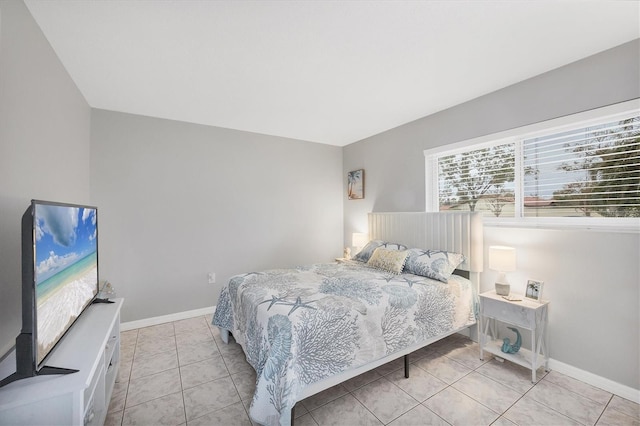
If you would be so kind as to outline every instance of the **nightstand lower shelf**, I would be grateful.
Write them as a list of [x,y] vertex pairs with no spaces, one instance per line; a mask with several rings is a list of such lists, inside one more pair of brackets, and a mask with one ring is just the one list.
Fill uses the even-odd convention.
[[545,357],[538,355],[536,362],[537,366],[533,364],[533,353],[529,350],[525,348],[521,348],[516,354],[504,353],[501,349],[503,344],[502,340],[494,339],[487,335],[483,335],[483,338],[486,343],[483,350],[494,355],[495,356],[514,363],[529,369],[533,368],[536,370],[545,365]]

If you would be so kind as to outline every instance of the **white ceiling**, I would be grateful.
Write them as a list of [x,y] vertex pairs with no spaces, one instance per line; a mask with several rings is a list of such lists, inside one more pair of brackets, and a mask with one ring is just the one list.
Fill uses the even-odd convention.
[[26,0],[26,5],[91,107],[223,127],[343,146],[615,46],[640,37],[640,1],[217,1]]

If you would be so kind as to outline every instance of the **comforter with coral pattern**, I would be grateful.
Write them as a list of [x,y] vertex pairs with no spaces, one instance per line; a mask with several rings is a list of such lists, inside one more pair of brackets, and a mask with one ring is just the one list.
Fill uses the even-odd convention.
[[291,410],[302,390],[311,384],[344,371],[374,361],[420,342],[444,335],[475,322],[472,285],[470,281],[454,275],[445,283],[410,274],[397,275],[371,268],[358,261],[339,264],[319,264],[293,269],[280,269],[234,276],[221,292],[212,324],[232,333],[236,341],[243,347],[247,360],[257,372],[256,390],[251,404],[250,415],[254,421],[267,425],[289,425]]

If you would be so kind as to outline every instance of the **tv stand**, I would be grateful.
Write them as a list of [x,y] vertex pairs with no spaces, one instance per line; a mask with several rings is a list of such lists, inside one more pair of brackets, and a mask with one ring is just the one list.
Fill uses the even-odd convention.
[[106,417],[108,406],[115,382],[120,361],[120,310],[124,299],[114,299],[112,304],[96,304],[88,307],[53,350],[47,361],[48,364],[59,366],[63,369],[78,369],[75,374],[63,374],[57,367],[43,367],[37,375],[10,383],[0,389],[0,425],[102,425]]

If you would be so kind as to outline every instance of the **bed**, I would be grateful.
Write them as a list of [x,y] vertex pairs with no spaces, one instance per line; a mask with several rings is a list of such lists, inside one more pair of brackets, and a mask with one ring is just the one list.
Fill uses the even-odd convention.
[[[353,261],[247,273],[234,276],[222,290],[212,322],[220,328],[222,338],[226,342],[230,332],[243,348],[247,361],[256,371],[256,388],[249,412],[253,421],[267,425],[290,425],[295,402],[405,355],[405,366],[408,370],[407,354],[475,324],[477,309],[478,274],[482,269],[482,218],[476,213],[417,213],[369,213],[369,233],[372,241]],[[427,268],[444,260],[447,267]]]

